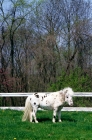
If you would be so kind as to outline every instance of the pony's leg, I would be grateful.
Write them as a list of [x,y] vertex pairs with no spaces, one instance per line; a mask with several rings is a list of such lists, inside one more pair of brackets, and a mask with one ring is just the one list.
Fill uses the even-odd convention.
[[35,107],[33,110],[32,114],[34,119],[35,123],[38,123],[36,116],[36,113],[38,109],[38,107]]
[[55,123],[57,111],[57,109],[56,107],[53,111],[53,117],[52,122]]
[[32,114],[34,113],[30,112],[30,121],[31,123],[33,119],[33,115]]
[[32,112],[30,112],[30,122],[33,122],[33,118],[35,122],[35,123],[39,123],[38,122],[36,118],[36,113],[38,109],[39,108],[34,106],[32,110]]
[[61,117],[61,108],[58,108],[57,114],[58,116],[58,121],[61,122],[62,122]]
[[60,109],[57,113],[58,117],[58,121],[61,122],[62,122],[61,117],[61,111]]

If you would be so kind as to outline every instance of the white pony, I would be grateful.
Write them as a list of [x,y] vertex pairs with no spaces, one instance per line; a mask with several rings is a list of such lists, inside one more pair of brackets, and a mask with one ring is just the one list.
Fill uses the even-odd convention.
[[24,114],[22,120],[23,121],[30,120],[28,121],[32,122],[34,118],[35,123],[39,123],[38,122],[36,118],[36,113],[39,107],[40,108],[49,110],[53,110],[53,117],[52,122],[55,123],[56,114],[57,116],[58,114],[58,119],[60,123],[61,121],[61,110],[65,102],[66,102],[71,106],[73,105],[73,101],[72,97],[74,93],[72,89],[69,87],[67,88],[65,88],[62,90],[48,94],[44,93],[36,93],[31,95],[27,97],[25,104]]

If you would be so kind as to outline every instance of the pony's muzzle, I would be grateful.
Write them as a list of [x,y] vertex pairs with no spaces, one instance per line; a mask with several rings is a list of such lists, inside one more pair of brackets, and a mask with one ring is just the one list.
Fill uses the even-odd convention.
[[71,103],[70,106],[73,106],[73,103]]
[[73,106],[73,101],[71,101],[69,105],[72,106]]

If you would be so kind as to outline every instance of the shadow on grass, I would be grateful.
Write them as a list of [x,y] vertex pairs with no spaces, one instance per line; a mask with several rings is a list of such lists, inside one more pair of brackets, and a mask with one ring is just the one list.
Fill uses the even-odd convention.
[[[53,112],[51,111],[52,112],[46,111],[47,112],[43,111],[45,112],[39,111],[37,117],[38,122],[45,122],[43,123],[48,122],[52,122],[52,120]],[[62,123],[63,122],[77,122],[77,120],[74,115],[76,115],[72,113],[72,115],[69,114],[71,113],[63,113],[61,116]],[[58,117],[56,117],[56,122],[58,122]]]
[[[75,120],[75,119],[71,117],[69,119],[67,116],[65,117],[60,118],[62,119],[62,122],[77,122],[77,120]],[[43,118],[37,118],[38,122],[52,122],[52,118],[44,117],[46,118],[41,117]],[[56,122],[58,122],[58,118],[56,116]]]
[[38,118],[38,120],[37,118],[38,122],[52,122],[52,119],[48,118]]

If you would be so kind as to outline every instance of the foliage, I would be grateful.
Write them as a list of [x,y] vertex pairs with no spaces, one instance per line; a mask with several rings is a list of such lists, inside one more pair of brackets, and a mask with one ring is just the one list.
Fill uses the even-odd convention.
[[82,72],[84,71],[80,68],[76,68],[76,69],[70,71],[70,72],[68,75],[64,70],[62,73],[60,77],[58,78],[57,79],[56,83],[51,84],[51,86],[47,89],[50,91],[60,90],[61,89],[67,87],[72,87],[75,92],[87,92],[92,91],[92,84],[91,80],[92,81],[90,76],[85,72]]
[[4,110],[0,110],[0,139],[3,140],[44,140],[54,140],[72,140],[70,139],[79,140],[92,140],[92,113],[88,112],[62,112],[62,123],[58,123],[58,122],[54,124],[51,121],[51,113],[53,112],[43,111],[39,111],[37,115],[38,115],[39,124],[38,122],[38,124],[26,122],[22,122],[21,119],[23,113],[20,111]]
[[[42,92],[47,90],[48,84],[56,81],[56,77],[59,76],[62,68],[66,71],[66,67],[68,72],[76,67],[80,67],[84,70],[87,69],[90,76],[92,72],[91,68],[92,66],[91,62],[92,50],[92,38],[91,34],[92,30],[91,25],[92,27],[92,9],[91,0],[87,1],[83,0],[52,0],[9,0],[8,5],[6,0],[0,0],[0,69],[4,69],[4,73],[0,73],[0,92],[33,92],[37,91]],[[89,82],[83,77],[81,77],[81,81],[78,82],[77,75],[75,79],[69,74],[75,81],[72,80],[70,85],[74,85],[75,82],[74,90],[83,91],[87,90],[90,91]],[[67,84],[68,76],[63,75],[66,72],[63,72],[61,77],[66,79],[65,83],[61,83],[59,87],[52,89],[56,90],[65,86],[69,85],[69,81]],[[77,82],[81,84],[75,88]],[[85,86],[85,82],[86,80],[89,84]],[[84,79],[84,83],[82,86],[83,81]],[[83,90],[83,85],[85,88]]]
[[85,97],[87,98],[83,97],[74,97],[73,99],[74,105],[72,106],[79,107],[92,107],[92,98],[90,97]]

